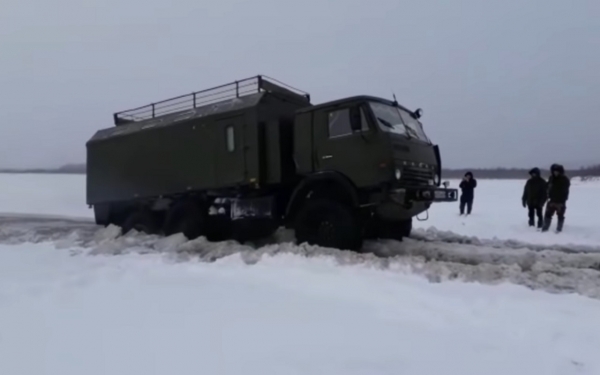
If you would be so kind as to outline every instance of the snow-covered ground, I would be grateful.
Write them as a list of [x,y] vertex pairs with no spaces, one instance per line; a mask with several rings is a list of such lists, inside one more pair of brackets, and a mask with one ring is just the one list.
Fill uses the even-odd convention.
[[[526,226],[526,212],[519,203],[523,181],[478,181],[473,217],[459,218],[456,204],[438,204],[431,210],[429,221],[415,223],[415,237],[404,241],[369,242],[366,246],[377,255],[293,245],[285,232],[262,244],[210,243],[202,239],[188,241],[181,235],[164,238],[137,235],[119,236],[118,228],[98,228],[90,222],[92,212],[86,208],[84,176],[0,175],[0,217],[0,374],[90,374],[326,374],[600,374],[600,232],[595,229],[593,216],[599,209],[600,182],[573,183],[564,234],[540,233]],[[63,217],[55,220],[38,214]]]
[[[542,244],[570,244],[600,246],[600,220],[598,215],[600,211],[600,181],[591,181],[583,182],[578,178],[572,178],[571,192],[567,207],[564,231],[559,235],[538,232],[527,226],[527,209],[522,207],[521,198],[525,180],[479,180],[476,188],[472,216],[465,218],[460,218],[457,204],[438,204],[433,206],[429,213],[429,220],[422,222],[417,222],[415,226],[422,229],[433,228],[440,230],[483,239],[515,240],[527,243]],[[458,187],[459,181],[451,181],[450,187]],[[556,224],[555,216],[552,229]]]
[[93,211],[85,203],[85,197],[86,187],[85,176],[80,175],[38,174],[0,174],[0,213],[7,214],[62,215],[85,218],[93,218]]

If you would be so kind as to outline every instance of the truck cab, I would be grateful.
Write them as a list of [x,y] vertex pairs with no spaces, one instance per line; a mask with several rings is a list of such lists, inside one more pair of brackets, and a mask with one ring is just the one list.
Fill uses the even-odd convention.
[[[347,195],[346,190],[355,190],[355,204],[371,224],[371,236],[399,238],[409,235],[412,225],[412,218],[428,209],[433,202],[452,202],[457,200],[457,190],[441,186],[441,163],[439,147],[433,144],[426,134],[420,119],[422,110],[411,111],[394,101],[368,96],[356,96],[308,107],[297,111],[294,133],[294,156],[298,173],[309,179],[314,178],[317,186],[329,179],[338,181],[340,188],[332,188],[333,183],[328,183],[329,199]],[[303,192],[307,196],[322,188],[317,187]]]

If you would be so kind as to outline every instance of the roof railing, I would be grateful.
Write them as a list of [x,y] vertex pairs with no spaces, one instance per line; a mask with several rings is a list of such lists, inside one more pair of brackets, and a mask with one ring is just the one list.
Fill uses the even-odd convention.
[[308,93],[290,86],[275,79],[263,75],[259,75],[254,77],[244,79],[207,89],[149,104],[141,107],[119,112],[113,114],[114,124],[118,126],[134,122],[142,121],[165,115],[192,109],[202,106],[213,104],[223,101],[262,92],[268,92],[277,93],[289,96],[305,101],[310,102],[310,96]]

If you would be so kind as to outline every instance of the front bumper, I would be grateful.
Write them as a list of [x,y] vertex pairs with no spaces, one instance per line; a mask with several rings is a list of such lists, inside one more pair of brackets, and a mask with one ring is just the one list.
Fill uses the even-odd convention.
[[399,204],[406,204],[412,202],[456,202],[458,199],[458,190],[456,189],[440,188],[428,186],[422,187],[412,187],[400,188],[392,190],[389,195],[390,199]]
[[379,217],[385,220],[403,220],[411,218],[427,210],[435,202],[454,202],[458,200],[458,190],[434,186],[416,186],[406,187],[399,188],[397,187],[383,192],[376,204],[376,212]]

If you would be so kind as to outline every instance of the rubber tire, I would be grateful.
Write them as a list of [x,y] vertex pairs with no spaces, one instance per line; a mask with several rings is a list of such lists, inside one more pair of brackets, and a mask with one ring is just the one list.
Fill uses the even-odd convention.
[[213,242],[217,242],[226,241],[232,239],[233,235],[233,227],[231,219],[228,217],[219,216],[215,215],[216,216],[208,216],[206,223],[206,236],[208,241]]
[[412,219],[401,220],[395,221],[390,221],[378,219],[374,219],[375,221],[373,224],[376,234],[376,238],[381,239],[390,239],[400,241],[402,241],[404,237],[409,237],[412,229]]
[[412,218],[409,219],[400,221],[398,224],[400,225],[400,230],[402,234],[403,237],[410,237],[410,235],[412,231]]
[[[294,226],[297,244],[305,243],[325,247],[335,248],[343,250],[359,251],[362,247],[363,241],[362,225],[358,217],[352,208],[337,201],[325,199],[307,200],[299,211]],[[327,236],[327,229],[319,230],[327,223],[329,223],[329,232]]]
[[178,233],[183,233],[188,240],[192,240],[206,235],[206,216],[200,207],[193,203],[182,203],[169,210],[164,226],[164,232],[166,236],[169,236]]
[[271,219],[249,219],[245,220],[240,220],[232,223],[232,229],[233,233],[232,238],[242,244],[247,242],[258,241],[270,237],[277,231],[278,227],[277,223]]
[[129,232],[134,229],[140,232],[148,234],[159,234],[160,228],[155,216],[151,212],[144,210],[139,210],[131,213],[127,217],[121,226],[123,235]]

